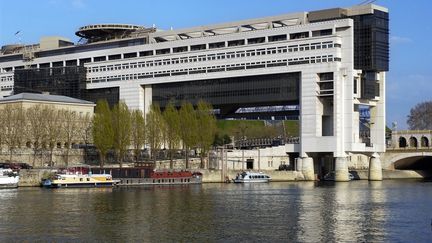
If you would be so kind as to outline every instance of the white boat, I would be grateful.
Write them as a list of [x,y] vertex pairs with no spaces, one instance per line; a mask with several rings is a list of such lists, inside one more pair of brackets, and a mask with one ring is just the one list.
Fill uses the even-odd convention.
[[111,187],[119,183],[119,180],[113,180],[111,174],[81,174],[77,173],[75,174],[57,174],[51,179],[47,179],[42,182],[42,186],[52,188],[58,188],[63,187],[67,188],[74,187]]
[[236,183],[265,183],[270,181],[271,179],[271,177],[261,172],[242,172],[241,174],[237,174],[236,178],[233,179],[233,182]]
[[19,179],[19,175],[11,169],[0,169],[0,188],[16,188],[18,187]]

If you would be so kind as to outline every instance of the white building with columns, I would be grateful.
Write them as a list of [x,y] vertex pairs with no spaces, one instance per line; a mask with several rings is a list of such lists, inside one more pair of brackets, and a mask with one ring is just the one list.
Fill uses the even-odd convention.
[[[378,154],[385,151],[385,75],[388,70],[388,9],[371,4],[349,7],[297,13],[175,30],[161,30],[134,25],[106,24],[84,26],[75,33],[84,39],[85,43],[75,44],[63,38],[54,37],[42,38],[41,43],[33,45],[3,45],[0,57],[0,96],[8,96],[12,93],[42,91],[95,101],[103,97],[112,104],[122,100],[131,108],[147,112],[152,102],[158,102],[162,108],[171,100],[178,104],[183,100],[195,102],[203,98],[214,105],[220,118],[241,118],[256,119],[266,117],[281,119],[288,117],[297,117],[300,122],[300,145],[286,147],[286,154],[296,153],[306,178],[315,179],[314,174],[324,166],[323,157],[334,157],[332,169],[336,170],[336,180],[348,180],[347,157],[351,154],[366,154],[372,156],[373,169],[380,164]],[[272,107],[282,107],[278,114],[249,114],[240,112],[241,108]]]

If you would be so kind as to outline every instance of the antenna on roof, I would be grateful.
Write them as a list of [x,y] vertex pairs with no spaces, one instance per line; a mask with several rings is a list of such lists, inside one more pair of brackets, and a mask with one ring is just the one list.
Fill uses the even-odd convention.
[[21,44],[22,40],[21,30],[18,30],[14,35],[17,39],[18,40],[18,44]]

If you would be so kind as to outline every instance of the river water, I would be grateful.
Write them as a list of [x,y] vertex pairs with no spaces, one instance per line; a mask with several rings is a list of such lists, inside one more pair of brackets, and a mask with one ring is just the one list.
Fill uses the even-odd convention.
[[0,190],[0,242],[32,241],[51,242],[239,242],[383,242],[432,242],[432,182],[410,181],[411,180],[389,181],[379,182],[355,181],[344,183],[326,183],[302,182],[241,185],[237,184],[211,184],[180,186],[156,186],[127,188],[59,189],[30,188],[8,189]]

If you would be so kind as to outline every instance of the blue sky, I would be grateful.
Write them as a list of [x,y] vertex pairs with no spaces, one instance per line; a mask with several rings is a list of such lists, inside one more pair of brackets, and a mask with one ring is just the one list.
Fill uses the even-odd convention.
[[[76,42],[78,38],[73,34],[81,26],[98,23],[126,23],[150,26],[154,24],[162,29],[190,27],[202,25],[302,11],[308,11],[336,7],[346,7],[359,4],[364,0],[217,0],[213,1],[193,0],[160,0],[156,1],[134,0],[21,0],[0,0],[0,45],[15,43],[38,43],[41,36],[64,36]],[[387,77],[387,121],[389,125],[395,120],[398,124],[398,129],[405,129],[407,116],[411,108],[416,104],[423,101],[432,100],[432,49],[430,45],[432,37],[432,22],[430,14],[432,7],[432,0],[379,0],[375,3],[389,8],[390,16],[390,71]],[[18,30],[20,34],[15,35]]]

